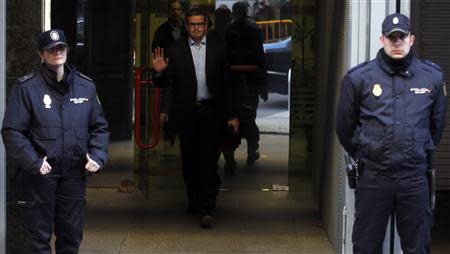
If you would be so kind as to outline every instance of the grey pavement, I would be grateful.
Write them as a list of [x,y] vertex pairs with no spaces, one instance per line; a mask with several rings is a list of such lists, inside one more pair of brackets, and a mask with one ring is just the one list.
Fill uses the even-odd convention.
[[289,134],[289,95],[282,95],[274,93],[270,93],[268,101],[264,102],[263,100],[260,100],[258,109],[256,122],[259,127],[261,133],[266,133]]

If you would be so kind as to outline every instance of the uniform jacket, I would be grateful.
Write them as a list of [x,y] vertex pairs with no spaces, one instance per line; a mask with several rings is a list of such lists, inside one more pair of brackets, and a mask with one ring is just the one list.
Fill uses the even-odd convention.
[[446,98],[443,83],[443,75],[441,69],[433,63],[413,58],[408,69],[400,72],[394,72],[381,56],[381,49],[376,58],[371,61],[360,65],[348,71],[341,84],[341,89],[336,118],[336,133],[342,145],[351,156],[359,158],[363,163],[364,168],[382,171],[391,176],[405,177],[424,173],[427,168],[427,150],[435,148],[441,138],[445,124]]
[[[169,108],[169,121],[171,126],[177,129],[190,127],[193,122],[197,106],[197,82],[194,64],[189,44],[188,43],[188,38],[182,38],[173,43],[168,49],[169,65],[160,76],[155,78],[156,87],[169,87],[172,98],[172,102]],[[207,87],[216,107],[217,114],[222,117],[224,121],[234,117],[236,110],[232,102],[232,84],[228,81],[229,75],[229,67],[227,62],[224,44],[212,38],[207,37],[206,46],[206,77]]]
[[21,78],[17,84],[13,87],[8,101],[2,128],[2,135],[7,154],[11,158],[18,164],[19,168],[33,174],[37,174],[46,155],[53,172],[72,175],[84,174],[86,160],[86,153],[103,168],[106,163],[108,155],[107,150],[109,138],[108,125],[97,97],[95,85],[91,79],[80,73],[70,66],[65,65],[65,80],[66,90],[61,93],[44,79],[44,68],[48,68],[43,65],[41,70]]

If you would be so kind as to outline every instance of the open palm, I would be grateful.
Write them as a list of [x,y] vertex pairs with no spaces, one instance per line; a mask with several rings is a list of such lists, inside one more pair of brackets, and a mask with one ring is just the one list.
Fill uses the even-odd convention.
[[153,63],[153,67],[156,72],[160,72],[164,71],[167,67],[169,61],[168,57],[167,59],[164,59],[164,49],[159,47],[157,48],[156,48],[153,54],[153,57],[152,61]]

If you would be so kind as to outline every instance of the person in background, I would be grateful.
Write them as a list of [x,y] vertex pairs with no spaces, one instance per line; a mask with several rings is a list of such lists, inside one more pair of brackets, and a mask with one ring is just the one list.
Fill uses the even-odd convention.
[[431,169],[433,151],[441,139],[444,130],[447,100],[442,70],[433,62],[418,60],[411,49],[415,41],[409,18],[396,12],[386,17],[382,24],[381,47],[375,59],[361,64],[349,70],[342,80],[336,116],[336,132],[340,142],[349,155],[358,161],[358,176],[355,191],[355,220],[353,228],[353,253],[381,253],[387,225],[391,212],[395,212],[395,219],[403,253],[414,254],[430,253],[432,214],[432,177],[427,179],[427,171]]
[[56,237],[55,247],[56,253],[77,253],[82,240],[85,204],[86,173],[97,172],[106,166],[109,137],[108,125],[97,96],[94,81],[77,71],[74,66],[67,64],[68,46],[64,32],[58,29],[52,29],[38,35],[39,54],[43,63],[38,70],[19,79],[17,84],[13,87],[9,97],[1,131],[8,158],[12,160],[17,167],[15,174],[19,199],[18,204],[20,221],[26,235],[24,244],[25,254],[40,253],[50,254],[52,249],[50,245],[53,232]]
[[268,0],[260,0],[259,3],[259,8],[257,8],[255,13],[253,17],[255,21],[266,21],[275,19],[275,16],[273,8],[268,4]]
[[167,5],[168,11],[169,17],[168,15],[168,20],[158,27],[153,37],[152,46],[152,53],[157,47],[161,48],[166,49],[176,40],[182,37],[187,36],[187,33],[183,18],[183,12],[182,5],[180,0],[169,0]]
[[225,40],[226,34],[232,20],[232,14],[230,9],[225,5],[220,5],[215,11],[215,21],[214,28],[209,30],[208,32],[208,36],[213,36],[220,40]]
[[[180,0],[169,0],[167,4],[168,14],[168,20],[158,27],[153,37],[152,46],[152,53],[158,48],[167,49],[174,41],[183,37],[187,37],[187,33],[185,24],[183,18],[183,11],[182,4]],[[161,96],[161,106],[160,121],[164,128],[164,135],[165,139],[171,140],[173,135],[170,126],[165,125],[168,117],[167,112],[167,108],[169,107],[171,99],[170,92],[168,89],[162,89]]]
[[[233,22],[228,30],[226,38],[228,55],[229,59],[231,65],[242,65],[256,67],[252,70],[236,70],[232,72],[232,77],[233,87],[237,90],[235,99],[240,106],[239,113],[241,126],[239,136],[246,139],[247,143],[247,165],[253,165],[256,160],[260,158],[259,149],[259,142],[260,136],[259,129],[256,123],[257,110],[260,96],[266,102],[268,98],[267,81],[262,35],[261,31],[253,19],[248,16],[248,2],[237,2],[232,5]],[[237,165],[234,156],[235,148],[223,150],[225,161],[225,171],[229,173],[233,174]]]

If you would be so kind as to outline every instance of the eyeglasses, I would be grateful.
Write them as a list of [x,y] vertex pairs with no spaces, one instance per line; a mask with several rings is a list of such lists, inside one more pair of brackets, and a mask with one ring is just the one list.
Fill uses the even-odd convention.
[[192,28],[199,27],[197,28],[203,27],[207,24],[203,22],[201,23],[188,23],[189,27]]

